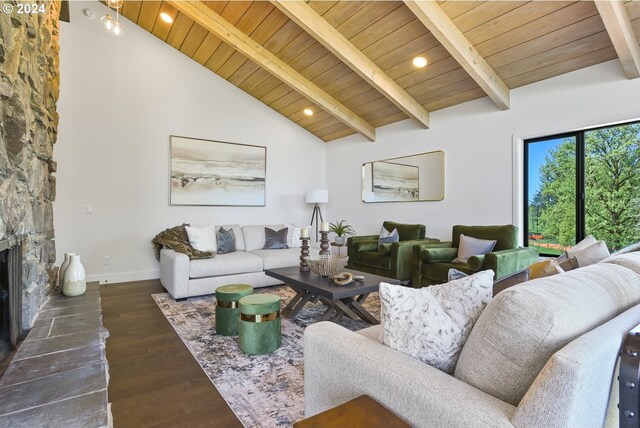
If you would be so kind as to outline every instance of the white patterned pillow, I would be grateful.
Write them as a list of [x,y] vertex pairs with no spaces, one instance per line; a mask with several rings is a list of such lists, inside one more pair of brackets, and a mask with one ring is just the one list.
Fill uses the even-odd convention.
[[283,227],[288,227],[289,231],[287,238],[287,244],[289,248],[297,248],[301,247],[301,229],[306,228],[310,228],[310,226],[297,227],[293,224],[285,223]]
[[416,289],[381,282],[379,293],[381,305],[381,340],[385,345],[411,356],[447,373],[453,373],[462,348],[473,326],[484,308],[492,298],[492,292],[494,272],[489,269],[470,276],[439,285]]

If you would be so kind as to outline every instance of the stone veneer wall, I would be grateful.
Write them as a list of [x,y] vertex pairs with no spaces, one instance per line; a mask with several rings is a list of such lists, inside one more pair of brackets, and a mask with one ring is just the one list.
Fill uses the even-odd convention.
[[61,2],[57,1],[45,2],[46,13],[16,14],[14,0],[1,3],[14,5],[14,13],[0,13],[0,240],[14,235],[23,241],[23,328],[30,329],[38,310],[44,302],[55,274],[55,252],[52,203],[55,198],[55,176],[56,164],[53,160],[53,146],[57,137],[58,116],[55,108],[59,92],[58,18]]

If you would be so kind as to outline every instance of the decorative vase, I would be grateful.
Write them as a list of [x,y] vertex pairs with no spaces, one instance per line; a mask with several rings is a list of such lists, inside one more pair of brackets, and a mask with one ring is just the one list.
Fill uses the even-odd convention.
[[346,241],[346,236],[336,236],[334,240],[335,244],[340,245],[345,245]]
[[64,260],[61,265],[58,272],[58,281],[57,285],[59,289],[61,289],[63,285],[64,279],[64,274],[70,262],[71,258],[71,256],[75,254],[76,253],[65,253],[64,256]]
[[86,277],[84,268],[80,261],[80,256],[75,254],[71,256],[71,260],[64,273],[63,294],[70,297],[84,294],[86,290]]

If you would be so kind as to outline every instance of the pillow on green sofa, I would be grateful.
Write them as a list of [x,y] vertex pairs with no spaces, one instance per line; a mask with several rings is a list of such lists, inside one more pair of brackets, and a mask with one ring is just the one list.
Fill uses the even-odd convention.
[[390,232],[384,227],[382,227],[379,236],[378,245],[389,243],[394,243],[399,242],[399,234],[397,228]]
[[497,242],[496,240],[484,240],[460,234],[457,258],[452,261],[455,263],[467,263],[468,259],[473,256],[486,254],[491,252],[495,246]]
[[462,348],[475,322],[484,308],[492,298],[493,271],[487,270],[443,284],[416,289],[381,282],[379,292],[381,307],[381,337],[382,343],[428,364],[447,373],[453,373]]

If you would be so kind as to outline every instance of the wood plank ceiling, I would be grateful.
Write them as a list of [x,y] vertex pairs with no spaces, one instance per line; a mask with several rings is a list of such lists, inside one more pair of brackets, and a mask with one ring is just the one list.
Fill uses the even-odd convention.
[[[277,61],[316,90],[304,94],[268,71],[254,56],[250,59],[200,24],[195,22],[182,4],[188,2],[125,1],[120,13],[125,17],[325,141],[330,141],[359,132],[371,139],[375,138],[330,110],[321,106],[325,95],[340,108],[374,128],[406,119],[410,113],[419,127],[428,124],[428,118],[419,115],[490,95],[498,108],[508,108],[508,90],[616,58],[618,49],[622,61],[632,67],[634,61],[623,59],[623,50],[611,32],[615,19],[605,26],[599,12],[606,18],[602,9],[590,1],[461,1],[451,0],[430,4],[445,12],[435,20],[433,10],[421,17],[414,2],[370,1],[311,1],[305,3],[318,15],[339,33],[324,44],[296,23],[305,21],[289,18],[282,10],[293,17],[294,9],[266,1],[206,1],[206,14],[212,11],[251,39],[251,43],[266,50],[266,59],[275,54]],[[640,1],[627,1],[622,9],[636,37],[636,48],[640,33]],[[425,68],[417,68],[411,63],[415,56],[424,56],[429,62]],[[159,18],[159,12],[166,12],[175,20],[171,25]],[[454,51],[461,46],[467,46],[470,52],[465,63],[464,50]],[[312,117],[304,114],[305,107],[314,110]],[[456,44],[442,38],[460,37]]]

